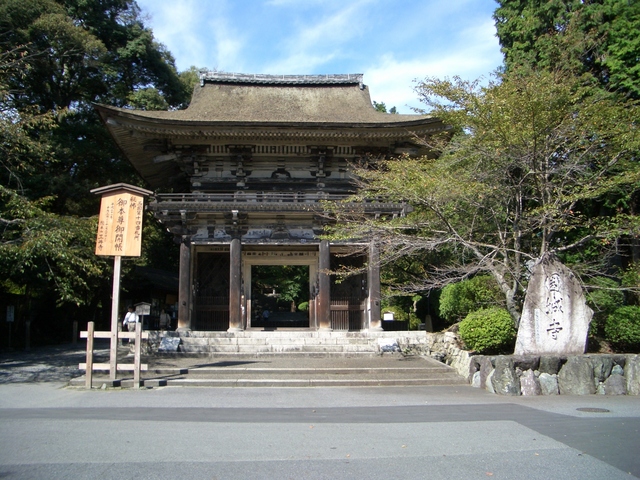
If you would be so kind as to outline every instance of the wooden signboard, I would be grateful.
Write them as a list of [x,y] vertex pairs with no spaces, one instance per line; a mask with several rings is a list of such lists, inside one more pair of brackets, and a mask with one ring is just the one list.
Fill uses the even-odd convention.
[[118,191],[102,195],[96,244],[95,255],[118,256],[141,256],[142,227],[143,223],[144,197],[134,192]]
[[144,203],[144,197],[152,194],[153,192],[131,185],[120,183],[90,190],[91,192],[101,196],[101,206],[100,210],[95,255],[114,256],[113,286],[111,319],[110,374],[110,378],[115,381],[117,368],[117,357],[118,327],[119,322],[118,315],[120,282],[121,256],[141,256]]

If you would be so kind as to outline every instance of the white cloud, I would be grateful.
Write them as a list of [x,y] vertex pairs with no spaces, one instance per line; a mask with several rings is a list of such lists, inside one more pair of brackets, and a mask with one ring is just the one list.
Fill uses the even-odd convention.
[[414,89],[416,85],[415,80],[419,81],[429,77],[436,77],[440,78],[458,76],[470,80],[482,77],[487,78],[501,64],[502,58],[498,49],[492,22],[488,21],[482,24],[460,33],[459,40],[453,43],[449,51],[440,51],[432,52],[424,56],[407,60],[399,60],[391,53],[385,55],[365,70],[365,82],[369,85],[372,99],[386,104],[388,108],[396,106],[400,113],[411,113],[411,107],[422,108]]
[[[295,25],[295,31],[289,33],[282,42],[284,58],[280,58],[268,64],[266,69],[271,72],[281,73],[286,72],[309,73],[334,60],[343,56],[344,45],[351,41],[361,33],[359,27],[364,9],[372,0],[361,0],[356,2],[350,2],[345,6],[345,2],[340,2],[341,7],[336,11],[326,8],[326,4],[323,4],[323,12],[330,12],[319,18],[310,18],[305,16],[303,20],[298,19]],[[278,0],[278,4],[282,4],[289,0]]]
[[420,107],[414,88],[414,80],[432,76],[441,77],[458,75],[470,79],[486,76],[501,64],[502,60],[491,15],[492,5],[472,0],[404,0],[398,3],[391,0],[230,0],[137,0],[142,8],[151,14],[150,25],[157,39],[166,45],[173,54],[180,71],[194,66],[246,73],[298,74],[321,73],[364,73],[373,98],[406,113],[412,112],[408,106]]

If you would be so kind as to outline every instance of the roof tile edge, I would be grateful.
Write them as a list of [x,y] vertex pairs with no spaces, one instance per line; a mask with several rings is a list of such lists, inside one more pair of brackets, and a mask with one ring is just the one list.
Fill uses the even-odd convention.
[[278,85],[317,85],[356,84],[363,85],[363,74],[337,74],[315,75],[280,75],[258,74],[249,74],[209,71],[202,71],[200,74],[200,83],[202,87],[206,83],[234,83],[255,84]]

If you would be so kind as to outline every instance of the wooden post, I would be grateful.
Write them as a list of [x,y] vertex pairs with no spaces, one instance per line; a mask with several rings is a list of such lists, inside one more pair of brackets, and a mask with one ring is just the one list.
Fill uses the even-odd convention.
[[317,310],[318,326],[320,330],[331,330],[330,276],[327,272],[330,268],[330,248],[328,240],[321,240],[319,248],[319,289],[316,306]]
[[229,293],[229,331],[242,331],[241,295],[241,270],[242,248],[240,239],[232,239],[230,247],[230,270]]
[[90,321],[87,326],[87,334],[86,357],[86,369],[85,384],[85,388],[90,389],[92,388],[93,359],[94,341],[94,322]]
[[136,322],[135,333],[134,366],[134,388],[139,388],[140,386],[141,355],[142,330],[142,326],[141,322]]
[[90,190],[93,194],[101,195],[101,206],[98,222],[95,255],[114,256],[114,268],[110,339],[110,380],[115,380],[117,371],[118,322],[119,294],[121,267],[121,256],[140,256],[142,244],[142,231],[144,208],[144,197],[153,194],[153,192],[131,185],[120,183]]
[[111,328],[110,347],[110,380],[115,380],[117,371],[117,357],[118,335],[118,326],[119,320],[118,316],[119,300],[120,286],[121,264],[121,256],[115,256],[114,261],[113,287],[112,294]]
[[381,307],[380,303],[381,299],[379,252],[378,247],[373,240],[370,244],[368,263],[368,310],[369,330],[382,331],[381,318]]
[[190,295],[191,267],[191,256],[190,245],[184,240],[180,245],[179,269],[178,312],[178,319],[177,330],[191,330],[191,325],[190,304],[191,300]]

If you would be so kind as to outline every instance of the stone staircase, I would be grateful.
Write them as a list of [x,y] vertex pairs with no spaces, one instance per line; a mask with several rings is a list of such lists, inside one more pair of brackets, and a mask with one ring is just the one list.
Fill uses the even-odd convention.
[[[159,345],[163,336],[179,338],[180,342],[177,352],[156,351],[144,356],[143,363],[148,363],[148,370],[142,373],[142,387],[180,386],[185,387],[314,387],[435,386],[468,385],[468,381],[453,368],[423,354],[411,354],[431,344],[434,338],[422,331],[376,332],[325,332],[296,329],[279,329],[274,331],[250,330],[239,332],[150,332],[150,344]],[[126,373],[114,382],[110,382],[106,373],[96,373],[93,380],[94,387],[109,386],[133,387],[132,375]],[[120,362],[131,363],[129,349],[122,349]],[[84,386],[84,376],[71,381],[70,386]]]
[[166,335],[180,338],[179,352],[191,354],[240,354],[291,353],[351,355],[381,353],[381,345],[389,344],[395,341],[401,347],[405,345],[420,345],[429,342],[424,331],[411,331],[393,332],[389,331],[369,332],[323,331],[295,329],[277,329],[275,330],[249,330],[238,332],[167,332]]
[[[187,368],[157,366],[144,373],[144,387],[178,386],[183,387],[328,387],[423,386],[468,385],[452,368],[432,359],[421,357],[405,357],[398,353],[386,353],[382,355],[360,355],[356,357],[340,356],[312,356],[293,354],[233,355],[225,355],[202,358],[200,362]],[[122,387],[133,386],[132,380],[123,379],[121,383]]]

